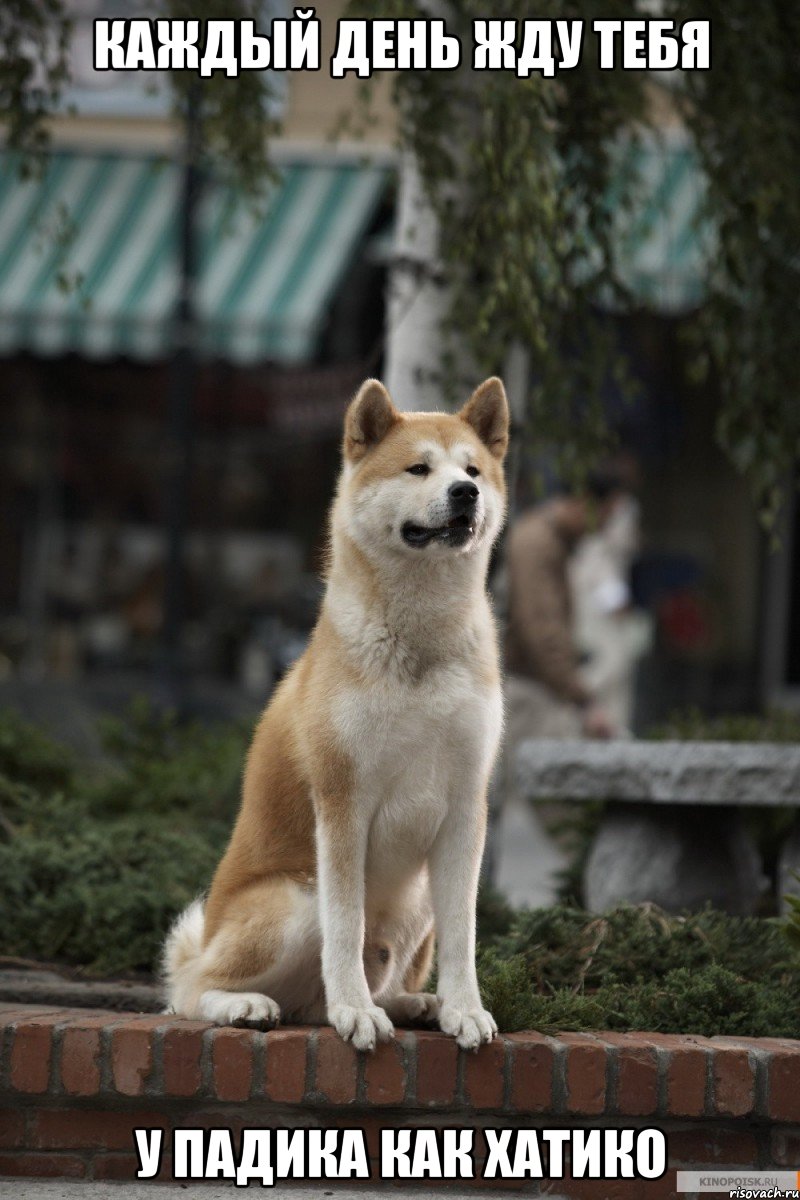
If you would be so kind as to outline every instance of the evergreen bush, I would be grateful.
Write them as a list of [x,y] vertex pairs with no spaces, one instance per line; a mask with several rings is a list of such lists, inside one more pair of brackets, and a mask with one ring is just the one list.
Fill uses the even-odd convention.
[[[89,975],[154,971],[168,923],[192,898],[206,889],[231,831],[247,737],[244,727],[181,725],[139,703],[123,719],[103,722],[105,761],[88,765],[10,712],[0,714],[0,953],[66,963]],[[517,913],[489,889],[483,889],[479,905],[479,974],[484,998],[503,1030],[643,1029],[667,1032],[800,1037],[800,919],[734,918],[712,910],[673,918],[650,906],[626,907],[598,916],[569,905]]]

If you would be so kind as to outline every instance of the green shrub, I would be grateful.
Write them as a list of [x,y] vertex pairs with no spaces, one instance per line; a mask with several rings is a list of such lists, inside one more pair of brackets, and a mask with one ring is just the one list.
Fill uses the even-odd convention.
[[664,977],[677,968],[696,970],[719,963],[744,976],[756,979],[774,978],[782,971],[789,954],[781,921],[774,919],[734,917],[712,909],[684,916],[669,916],[652,905],[629,905],[600,916],[564,906],[519,912],[508,933],[496,939],[495,944],[505,957],[523,955],[539,990],[558,987],[595,989],[611,981],[636,983]]
[[32,786],[55,787],[66,787],[71,781],[75,764],[71,752],[10,709],[0,709],[0,775],[13,780],[24,782]]
[[163,936],[172,918],[207,885],[226,845],[235,809],[247,734],[243,728],[182,726],[137,701],[125,719],[104,721],[102,731],[107,762],[76,768],[67,752],[12,714],[0,713],[0,953],[57,959],[95,974],[150,970],[156,965]]
[[105,718],[100,725],[102,744],[111,762],[94,781],[88,794],[93,811],[100,813],[147,812],[171,814],[189,813],[198,818],[231,818],[236,811],[242,768],[250,731],[242,724],[207,726],[195,722],[180,723],[173,714],[159,714],[145,700],[136,700],[123,718]]
[[637,1029],[704,1034],[800,1036],[800,959],[791,952],[783,924],[776,919],[737,918],[712,910],[674,918],[649,905],[623,907],[600,916],[564,906],[517,913],[506,930],[484,941],[479,967],[483,996],[503,1029],[535,1028],[545,1032],[561,1029]]
[[[243,728],[182,726],[140,704],[124,719],[103,723],[106,763],[85,765],[11,713],[0,715],[0,953],[39,957],[77,966],[89,974],[154,970],[169,921],[207,886],[227,840],[234,813],[247,734]],[[571,905],[518,913],[488,888],[479,899],[479,975],[483,996],[502,1029],[640,1029],[707,1034],[800,1036],[800,959],[786,932],[796,934],[797,916],[786,924],[774,919],[735,918],[713,911],[671,918],[651,906],[625,907],[597,917]]]
[[800,742],[800,714],[786,710],[771,710],[763,714],[726,714],[710,717],[694,707],[685,710],[673,712],[663,724],[653,727],[645,736],[654,740],[796,743]]
[[154,825],[140,818],[113,818],[101,823],[90,820],[85,809],[65,804],[59,814],[62,820],[46,824],[0,847],[0,918],[3,924],[3,953],[55,959],[84,967],[90,974],[152,970],[158,960],[159,948],[169,922],[208,882],[226,841],[226,826],[217,824],[215,845],[212,830],[169,829],[164,822]]
[[[787,937],[794,950],[800,952],[800,896],[793,894],[788,894],[784,897],[788,905],[788,911],[784,926]],[[800,872],[794,871],[791,875],[800,884]]]
[[544,1033],[605,1029],[617,1031],[641,1030],[706,1035],[800,1037],[796,980],[792,991],[742,978],[717,963],[694,972],[685,967],[676,969],[657,981],[606,984],[592,992],[576,992],[563,987],[547,995],[531,990],[522,956],[507,959],[489,950],[479,959],[482,997],[502,1029],[513,1030],[532,1028]]

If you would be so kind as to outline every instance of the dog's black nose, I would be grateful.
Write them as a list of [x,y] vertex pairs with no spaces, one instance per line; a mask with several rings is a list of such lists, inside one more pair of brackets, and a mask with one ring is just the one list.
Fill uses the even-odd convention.
[[468,510],[475,505],[479,494],[479,489],[473,482],[466,480],[451,484],[448,490],[448,494],[452,507],[462,511]]

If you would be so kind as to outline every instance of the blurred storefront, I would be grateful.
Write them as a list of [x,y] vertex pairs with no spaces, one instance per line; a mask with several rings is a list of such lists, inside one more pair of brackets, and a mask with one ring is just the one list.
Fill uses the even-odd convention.
[[[169,389],[168,362],[176,335],[179,168],[155,158],[58,151],[38,178],[21,180],[12,162],[0,176],[0,350],[2,358],[2,442],[6,450],[0,502],[11,517],[0,547],[4,605],[32,616],[27,631],[15,626],[20,645],[5,647],[12,658],[67,673],[101,659],[140,658],[144,649],[155,647],[162,614],[165,461],[162,443]],[[198,269],[192,342],[198,363],[192,406],[192,479],[189,509],[189,572],[213,578],[213,587],[193,580],[187,617],[253,610],[268,561],[281,586],[261,598],[266,613],[287,605],[304,572],[312,570],[319,526],[332,485],[342,413],[382,334],[383,269],[370,260],[370,239],[388,219],[389,168],[311,156],[286,162],[261,207],[207,179],[198,211]],[[196,664],[210,670],[237,668],[224,658],[229,628],[214,630],[207,618],[207,646]],[[61,212],[69,213],[70,228],[43,249],[26,231],[50,228]]]
[[[193,221],[196,261],[191,328],[179,327],[180,261],[186,221],[183,166],[185,128],[174,118],[164,84],[139,75],[92,71],[92,18],[115,13],[104,0],[75,0],[70,85],[51,129],[52,147],[42,170],[24,176],[11,155],[0,155],[0,507],[5,515],[0,536],[0,674],[78,676],[97,667],[150,671],[159,654],[168,563],[169,490],[176,445],[168,437],[175,348],[188,342],[192,355],[191,456],[182,553],[186,571],[182,637],[188,670],[230,678],[263,695],[315,617],[323,519],[336,475],[342,411],[361,378],[380,364],[385,267],[373,253],[391,223],[392,153],[385,119],[365,143],[331,145],[329,131],[356,96],[349,80],[333,94],[321,72],[277,78],[269,103],[284,128],[270,155],[276,176],[255,199],[203,169]],[[268,3],[264,16],[286,15],[279,3]]]
[[[133,74],[96,73],[91,70],[91,17],[113,9],[113,0],[75,0],[74,80],[52,129],[53,151],[41,176],[22,180],[8,158],[0,166],[0,505],[9,518],[0,523],[0,673],[25,668],[72,677],[95,667],[149,669],[157,655],[165,576],[165,481],[171,467],[165,437],[178,282],[182,128],[172,117],[164,89]],[[192,467],[188,501],[186,624],[187,663],[198,672],[226,677],[261,697],[314,618],[325,512],[336,476],[341,414],[359,379],[382,368],[387,248],[392,241],[395,121],[386,80],[378,80],[365,140],[355,145],[328,135],[357,104],[359,81],[316,72],[281,75],[272,102],[284,130],[271,149],[279,180],[255,204],[210,175],[204,179],[197,213],[198,263],[193,344],[198,360],[193,404]],[[656,618],[655,647],[644,672],[636,727],[644,728],[674,707],[746,708],[800,686],[800,636],[794,628],[800,537],[770,560],[743,484],[714,442],[715,380],[692,384],[687,334],[703,301],[705,272],[714,245],[701,221],[702,181],[673,108],[661,95],[657,135],[628,140],[620,149],[619,178],[636,178],[634,204],[616,211],[617,240],[632,304],[626,313],[604,306],[640,386],[633,400],[608,387],[607,412],[640,465],[643,541],[633,592]],[[323,60],[331,53],[341,0],[333,0],[323,15]]]

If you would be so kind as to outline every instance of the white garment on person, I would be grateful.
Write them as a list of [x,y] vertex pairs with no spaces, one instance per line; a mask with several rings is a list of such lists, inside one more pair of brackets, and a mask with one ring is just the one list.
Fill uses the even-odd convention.
[[623,496],[617,502],[604,528],[583,538],[570,562],[570,582],[573,596],[576,644],[580,655],[586,660],[581,669],[582,678],[598,703],[605,709],[613,723],[621,730],[628,729],[631,722],[636,664],[651,646],[652,622],[648,615],[632,608],[629,578],[631,563],[640,545],[640,513],[638,501],[633,496]]

